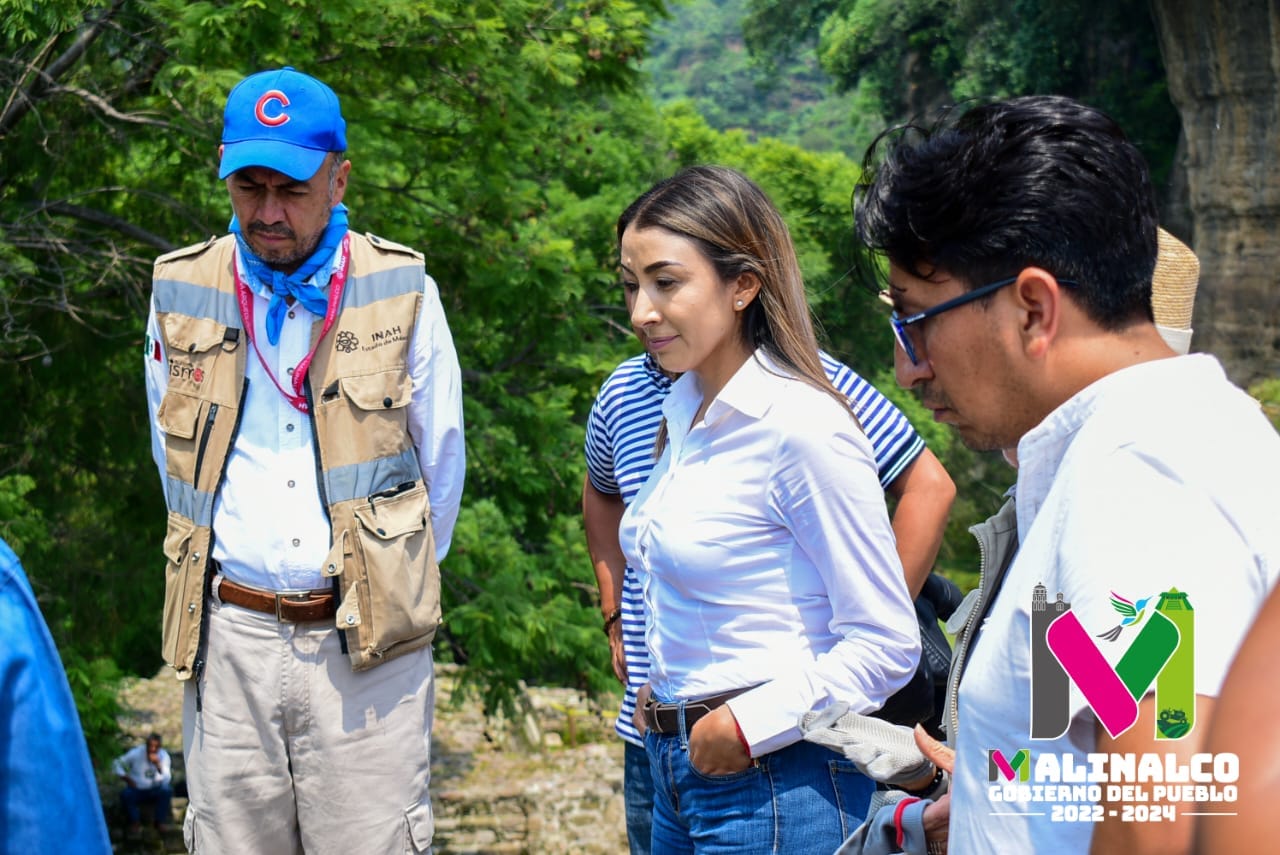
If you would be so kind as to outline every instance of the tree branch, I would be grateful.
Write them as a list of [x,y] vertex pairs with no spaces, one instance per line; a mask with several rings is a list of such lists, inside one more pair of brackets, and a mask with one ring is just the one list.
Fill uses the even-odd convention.
[[173,243],[163,238],[120,218],[95,209],[75,205],[65,202],[54,202],[45,206],[44,210],[104,226],[156,248],[165,253],[177,247]]
[[171,122],[118,112],[107,100],[86,90],[76,87],[51,85],[46,92],[50,95],[67,93],[81,97],[100,110],[109,118],[128,123],[147,125],[168,129],[172,127]]
[[114,0],[111,6],[107,9],[90,25],[84,28],[71,46],[44,69],[34,69],[36,77],[24,92],[20,83],[0,119],[0,138],[4,137],[33,107],[56,82],[58,78],[76,63],[103,31],[109,21],[124,5],[125,0]]

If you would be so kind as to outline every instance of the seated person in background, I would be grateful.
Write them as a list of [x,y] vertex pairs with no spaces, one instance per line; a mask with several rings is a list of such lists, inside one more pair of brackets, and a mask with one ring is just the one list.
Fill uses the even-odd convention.
[[163,831],[171,821],[172,776],[170,755],[162,746],[161,736],[154,732],[149,735],[144,743],[137,745],[116,759],[112,765],[112,772],[124,782],[125,786],[121,793],[121,803],[128,819],[130,832],[136,832],[140,826],[140,804],[150,804],[154,807],[155,826]]

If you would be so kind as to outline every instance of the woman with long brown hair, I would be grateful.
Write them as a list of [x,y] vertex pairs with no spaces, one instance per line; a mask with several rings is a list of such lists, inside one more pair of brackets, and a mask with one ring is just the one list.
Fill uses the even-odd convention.
[[791,237],[777,209],[759,187],[734,169],[704,166],[685,170],[649,189],[618,220],[621,269],[635,326],[665,371],[681,375],[666,400],[655,469],[624,515],[619,537],[629,563],[640,574],[649,621],[645,635],[652,660],[649,691],[641,690],[637,726],[644,732],[655,788],[653,852],[831,852],[862,820],[874,785],[840,755],[800,739],[800,716],[839,701],[862,713],[877,709],[913,672],[919,651],[918,631],[869,442],[823,370]]

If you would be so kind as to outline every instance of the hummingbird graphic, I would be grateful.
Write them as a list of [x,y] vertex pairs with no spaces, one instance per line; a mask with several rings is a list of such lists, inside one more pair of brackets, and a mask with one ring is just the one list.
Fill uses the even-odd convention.
[[1138,623],[1144,618],[1146,605],[1155,597],[1142,598],[1135,603],[1112,591],[1111,593],[1110,602],[1115,611],[1122,616],[1121,622],[1110,630],[1095,636],[1113,642],[1117,640],[1125,627],[1132,626]]

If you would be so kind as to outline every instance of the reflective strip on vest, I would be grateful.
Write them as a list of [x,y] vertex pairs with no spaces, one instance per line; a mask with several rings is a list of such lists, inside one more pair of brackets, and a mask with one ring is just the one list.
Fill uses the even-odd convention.
[[238,305],[234,293],[176,280],[156,280],[154,284],[154,296],[157,314],[175,313],[196,318],[208,318],[229,327],[241,328],[242,324]]
[[[242,324],[239,310],[234,294],[178,280],[156,280],[154,284],[156,308],[157,313],[175,313],[198,318],[209,318],[227,326],[239,328]],[[360,308],[388,298],[419,291],[421,287],[421,270],[412,266],[404,266],[354,277],[344,297],[343,308]]]
[[178,478],[167,476],[165,490],[168,509],[193,521],[198,527],[212,527],[214,497],[212,493],[196,490],[193,485]]
[[[325,490],[330,503],[342,502],[360,499],[410,481],[418,481],[421,476],[415,449],[410,447],[399,455],[336,468],[325,473]],[[211,526],[213,521],[213,494],[196,490],[193,485],[178,478],[166,477],[166,501],[169,509],[191,520],[198,526]]]
[[343,299],[343,308],[360,308],[382,300],[422,290],[422,269],[414,266],[403,266],[354,277]]
[[335,468],[325,473],[325,487],[329,504],[364,498],[381,491],[393,488],[403,483],[420,480],[421,474],[415,448],[411,447],[396,456]]

